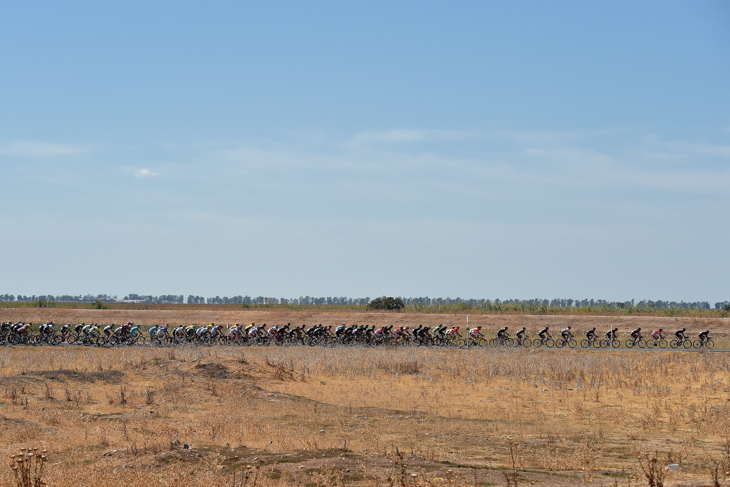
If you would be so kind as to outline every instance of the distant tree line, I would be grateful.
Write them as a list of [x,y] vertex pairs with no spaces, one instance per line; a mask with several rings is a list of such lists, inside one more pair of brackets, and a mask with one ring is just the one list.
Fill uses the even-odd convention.
[[[620,302],[614,301],[587,299],[580,300],[576,299],[531,299],[525,300],[513,299],[503,300],[448,298],[438,298],[420,297],[418,298],[400,298],[407,305],[433,306],[463,304],[470,306],[483,306],[496,305],[533,307],[540,306],[560,308],[602,307],[625,308],[655,308],[712,309],[710,303],[706,301],[691,302],[661,301],[644,300],[637,302],[633,300]],[[729,303],[729,301],[715,303],[715,309],[724,309]]]
[[88,302],[92,303],[96,301],[107,302],[113,302],[117,301],[117,296],[112,296],[104,294],[94,295],[60,295],[56,296],[50,295],[29,295],[31,296],[20,295],[0,294],[0,302],[11,302],[15,301],[20,302],[26,302],[43,301],[50,302],[54,301],[61,302]]
[[[308,306],[367,306],[374,302],[376,307],[380,306],[380,301],[385,297],[372,300],[368,297],[361,298],[300,296],[299,298],[282,298],[259,296],[207,297],[192,295],[142,295],[130,293],[120,300],[114,295],[101,294],[95,295],[33,295],[29,296],[23,295],[0,294],[0,302],[32,302],[36,301],[57,302],[74,302],[93,303],[97,301],[107,303],[123,301],[156,304],[217,304],[240,305],[285,305]],[[708,301],[687,302],[642,300],[637,302],[633,299],[629,301],[612,301],[588,299],[529,299],[525,300],[513,299],[504,300],[420,297],[395,297],[405,306],[426,307],[459,305],[492,309],[509,308],[513,309],[542,307],[576,309],[574,308],[659,309],[677,308],[682,309],[713,309]],[[714,309],[723,309],[730,312],[730,300],[714,303]],[[393,303],[388,302],[386,307]]]

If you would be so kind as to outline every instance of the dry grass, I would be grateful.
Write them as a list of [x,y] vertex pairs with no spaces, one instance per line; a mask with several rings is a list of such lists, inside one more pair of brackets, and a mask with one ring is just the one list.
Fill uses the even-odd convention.
[[[467,314],[435,314],[372,312],[334,308],[330,310],[245,309],[211,305],[210,307],[184,307],[180,309],[106,309],[102,310],[51,308],[0,308],[0,321],[22,321],[41,323],[51,320],[57,323],[78,323],[82,322],[117,323],[132,321],[146,325],[157,323],[189,324],[222,323],[266,323],[270,325],[290,322],[297,325],[304,323],[311,325],[321,323],[331,325],[350,323],[373,325],[415,326],[422,324],[433,326],[439,323],[465,327]],[[488,330],[495,331],[501,327],[508,326],[512,329],[524,326],[533,334],[546,324],[556,331],[570,324],[578,333],[594,327],[606,331],[616,325],[624,334],[637,326],[646,330],[660,328],[673,332],[677,328],[685,327],[691,331],[711,330],[714,337],[725,337],[730,330],[730,318],[674,317],[650,316],[552,315],[498,314],[477,314],[468,316],[470,326],[481,326]]]
[[[636,485],[642,471],[637,457],[649,451],[661,466],[678,462],[680,470],[667,472],[666,485],[707,485],[713,463],[730,470],[730,356],[721,353],[569,351],[545,350],[470,350],[270,348],[119,348],[115,349],[0,347],[0,451],[5,459],[25,446],[49,450],[46,479],[51,486],[82,485],[502,485],[533,482],[544,485],[572,485],[589,482],[601,485]],[[11,469],[1,468],[0,485],[11,485]]]

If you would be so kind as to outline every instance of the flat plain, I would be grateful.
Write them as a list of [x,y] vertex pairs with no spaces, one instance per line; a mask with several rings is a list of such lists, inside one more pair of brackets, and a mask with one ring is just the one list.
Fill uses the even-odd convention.
[[[712,470],[721,486],[730,467],[730,355],[716,352],[571,350],[270,347],[122,347],[117,348],[1,346],[0,351],[0,452],[10,466],[9,456],[25,446],[49,451],[43,479],[51,486],[82,485],[552,485],[649,485],[641,463],[665,474],[664,485],[713,485]],[[144,311],[116,316],[117,310],[6,310],[5,319],[154,323],[259,322],[276,323],[465,324],[466,316],[374,313],[291,313],[286,310],[233,312],[229,315]],[[480,316],[470,317],[470,324],[490,328],[525,323],[529,330],[548,323],[554,329],[570,323],[579,331],[591,326],[664,327],[686,322],[689,329],[710,329],[722,340],[728,321],[643,317]],[[11,485],[12,470],[0,467],[0,485]]]

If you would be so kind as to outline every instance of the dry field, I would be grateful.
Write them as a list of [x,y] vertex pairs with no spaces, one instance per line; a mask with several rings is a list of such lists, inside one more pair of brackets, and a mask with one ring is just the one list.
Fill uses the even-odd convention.
[[[121,323],[129,321],[145,325],[157,323],[185,324],[228,323],[266,323],[270,325],[290,322],[295,325],[305,323],[309,325],[319,324],[334,325],[342,323],[375,325],[416,326],[420,324],[433,326],[440,323],[465,327],[467,314],[429,314],[355,311],[335,309],[331,311],[313,310],[261,309],[239,310],[198,309],[191,307],[179,310],[129,310],[107,309],[103,310],[48,308],[0,308],[0,321],[22,321],[40,323],[52,320],[58,323],[96,322],[101,323]],[[677,328],[685,327],[691,331],[711,330],[715,337],[727,336],[730,331],[730,318],[665,317],[657,316],[522,315],[516,314],[490,315],[478,314],[469,316],[469,326],[480,326],[493,331],[503,326],[513,328],[525,326],[533,332],[546,325],[555,330],[571,325],[575,330],[582,331],[595,326],[600,330],[608,330],[615,325],[624,333],[639,326],[646,330],[660,328],[673,332]]]
[[[0,453],[9,466],[9,455],[26,446],[49,450],[44,477],[50,486],[171,485],[516,485],[647,485],[638,458],[645,452],[658,459],[657,465],[679,464],[679,470],[667,472],[666,485],[711,485],[710,466],[720,464],[720,483],[730,465],[730,355],[719,353],[571,351],[547,350],[461,350],[184,347],[170,350],[142,347],[107,349],[73,347],[0,347]],[[12,485],[11,469],[0,467],[0,485]]]

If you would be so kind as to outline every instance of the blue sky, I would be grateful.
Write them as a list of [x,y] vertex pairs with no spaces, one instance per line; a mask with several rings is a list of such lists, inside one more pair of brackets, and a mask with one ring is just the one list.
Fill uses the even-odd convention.
[[0,294],[166,294],[371,297],[384,295],[479,298],[568,298],[698,300],[729,300],[730,179],[730,4],[721,1],[651,2],[520,2],[4,2],[0,11],[0,177],[5,197],[0,219],[4,232]]

